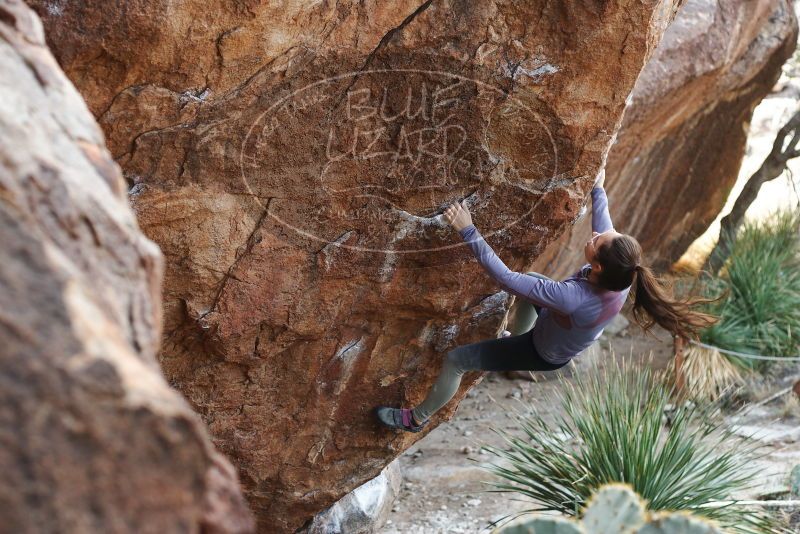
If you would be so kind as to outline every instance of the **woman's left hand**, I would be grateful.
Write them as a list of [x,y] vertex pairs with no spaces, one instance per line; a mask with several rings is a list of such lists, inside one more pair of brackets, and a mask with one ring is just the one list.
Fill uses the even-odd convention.
[[453,202],[444,212],[444,218],[455,230],[460,232],[462,229],[472,224],[472,219],[468,209],[463,202]]
[[605,173],[605,168],[603,168],[598,174],[594,183],[594,187],[604,187]]

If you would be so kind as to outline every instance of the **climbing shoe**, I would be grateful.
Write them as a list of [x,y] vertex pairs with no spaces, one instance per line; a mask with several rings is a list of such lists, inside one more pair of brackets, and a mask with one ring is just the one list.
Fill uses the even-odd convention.
[[511,332],[507,330],[503,330],[501,337],[509,337],[511,336]]
[[377,407],[376,414],[381,423],[389,427],[404,430],[410,432],[420,432],[427,423],[427,420],[420,425],[414,425],[412,414],[410,409],[399,409],[387,407]]

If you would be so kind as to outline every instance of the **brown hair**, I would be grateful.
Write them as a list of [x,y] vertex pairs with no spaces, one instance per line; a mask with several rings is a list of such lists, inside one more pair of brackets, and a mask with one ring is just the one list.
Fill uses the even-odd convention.
[[720,300],[723,295],[714,299],[705,299],[697,297],[689,297],[684,300],[673,299],[671,285],[656,276],[650,268],[640,264],[642,253],[641,246],[635,238],[626,234],[622,234],[597,249],[597,261],[604,267],[598,274],[598,284],[606,290],[620,291],[630,286],[634,297],[632,312],[635,321],[647,332],[656,323],[677,336],[697,339],[700,330],[716,323],[719,318],[709,314],[693,310],[692,307]]

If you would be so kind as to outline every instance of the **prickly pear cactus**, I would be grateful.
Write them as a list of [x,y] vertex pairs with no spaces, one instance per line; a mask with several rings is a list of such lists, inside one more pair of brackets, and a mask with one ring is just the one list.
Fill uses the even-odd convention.
[[564,518],[556,517],[539,517],[519,522],[514,522],[504,527],[494,530],[493,534],[497,533],[508,534],[585,534],[585,531],[575,522]]
[[626,484],[609,484],[601,487],[591,498],[584,509],[582,521],[578,522],[563,518],[539,516],[532,519],[521,519],[494,530],[492,534],[606,534],[610,533],[631,534],[724,534],[721,530],[713,524],[684,512],[664,512],[650,513],[645,511],[645,502]]
[[720,534],[722,531],[713,525],[695,517],[687,513],[667,513],[665,514],[658,514],[651,518],[648,523],[638,530],[637,534]]
[[583,516],[583,528],[588,533],[602,532],[626,534],[634,534],[640,526],[645,523],[645,505],[638,495],[626,486],[622,485],[608,485],[603,487],[590,498],[585,508]]

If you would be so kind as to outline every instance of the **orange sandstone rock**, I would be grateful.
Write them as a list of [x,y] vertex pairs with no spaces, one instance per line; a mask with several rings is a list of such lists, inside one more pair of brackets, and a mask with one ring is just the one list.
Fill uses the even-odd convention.
[[[509,304],[439,214],[450,201],[466,199],[478,227],[512,269],[523,271],[576,219],[621,123],[626,100],[680,1],[545,2],[349,1],[308,5],[138,0],[119,12],[93,0],[76,5],[32,0],[46,21],[49,42],[106,132],[110,149],[124,170],[140,225],[166,254],[164,342],[159,359],[169,379],[204,418],[219,446],[236,464],[262,532],[292,532],[314,514],[376,474],[420,435],[399,435],[378,427],[371,410],[378,404],[410,405],[422,399],[449,348],[495,335]],[[459,399],[480,374],[468,375],[455,401],[432,424],[451,416]]]
[[[636,237],[642,245],[647,262],[659,269],[667,269],[709,225],[723,207],[737,177],[745,151],[748,128],[753,109],[770,91],[780,76],[782,66],[795,49],[798,30],[795,14],[789,0],[687,0],[666,32],[660,45],[637,81],[618,136],[608,156],[606,188],[616,230]],[[583,261],[583,245],[592,231],[589,213],[549,247],[536,261],[537,270],[559,277],[567,276],[575,263]]]
[[41,21],[22,1],[0,0],[0,333],[0,531],[12,533],[76,533],[253,532],[255,524],[242,495],[233,466],[215,451],[199,417],[163,378],[154,354],[160,344],[162,313],[160,300],[163,260],[158,248],[141,234],[129,205],[120,169],[105,148],[103,133],[45,45]]

